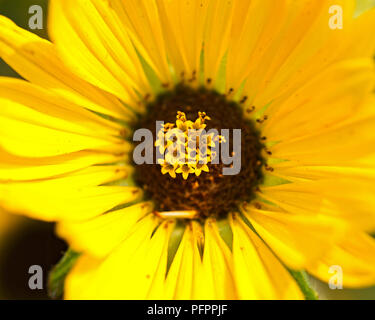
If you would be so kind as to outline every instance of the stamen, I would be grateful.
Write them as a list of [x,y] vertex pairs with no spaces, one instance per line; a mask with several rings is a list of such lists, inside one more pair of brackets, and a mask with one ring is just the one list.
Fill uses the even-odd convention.
[[195,82],[193,81],[197,80],[196,73],[196,71],[193,71],[192,74],[192,76],[189,80],[189,82]]
[[265,148],[265,152],[270,156],[272,156],[272,152],[269,150]]
[[[214,158],[211,148],[216,146],[215,141],[220,143],[226,139],[220,135],[204,134],[206,126],[205,122],[212,119],[204,112],[198,112],[198,118],[193,122],[187,119],[185,112],[177,111],[176,124],[170,123],[164,124],[157,134],[157,139],[154,144],[164,156],[164,160],[160,160],[161,171],[163,175],[168,173],[172,178],[176,178],[176,173],[182,174],[184,180],[188,179],[189,174],[201,175],[202,171],[209,172],[208,163],[211,163]],[[174,135],[168,140],[168,134],[171,133],[175,126],[180,130],[180,132],[178,137]],[[196,145],[192,149],[192,143]]]
[[255,110],[255,106],[252,106],[248,108],[247,107],[246,111],[249,115],[251,113]]
[[244,96],[242,100],[241,99],[240,103],[243,104],[247,101],[248,97],[246,96]]
[[261,124],[265,122],[267,119],[268,121],[268,117],[266,114],[265,117],[264,115],[262,119],[257,119],[256,122]]
[[261,204],[257,202],[255,203],[254,204],[255,208],[259,210],[263,209],[262,208]]

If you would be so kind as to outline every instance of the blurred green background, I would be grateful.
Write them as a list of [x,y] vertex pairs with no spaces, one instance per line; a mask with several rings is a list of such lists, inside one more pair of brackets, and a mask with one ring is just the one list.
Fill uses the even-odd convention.
[[[8,240],[2,243],[0,253],[0,260],[1,264],[6,260],[11,261],[6,265],[0,268],[0,298],[16,299],[14,298],[26,299],[30,298],[35,299],[46,298],[46,290],[39,292],[32,292],[26,286],[27,278],[28,274],[25,270],[26,266],[33,264],[42,264],[49,268],[56,262],[64,249],[64,244],[56,239],[53,235],[53,226],[51,225],[22,218],[18,228],[14,228],[13,234],[8,236]],[[47,38],[47,24],[48,0],[0,0],[0,14],[4,15],[10,18],[18,25],[28,30],[28,23],[30,16],[28,12],[31,5],[39,5],[43,8],[44,16],[44,30],[30,30],[42,37]],[[327,284],[321,282],[315,279],[311,279],[311,284],[318,292],[321,299],[375,299],[375,287],[358,290],[330,290]],[[357,0],[357,15],[375,5],[375,0]],[[0,76],[17,76],[17,74],[11,69],[0,59]],[[34,246],[29,245],[32,238],[34,241]],[[22,237],[17,236],[18,232]],[[8,246],[8,250],[3,248]]]

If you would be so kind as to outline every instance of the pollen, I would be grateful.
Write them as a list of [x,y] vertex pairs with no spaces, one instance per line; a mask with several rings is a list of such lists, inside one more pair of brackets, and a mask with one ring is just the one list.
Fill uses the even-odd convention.
[[209,168],[207,164],[211,163],[217,156],[211,149],[216,146],[216,143],[220,143],[226,139],[222,136],[211,133],[207,134],[205,130],[207,121],[212,119],[204,112],[198,112],[198,118],[194,121],[188,120],[184,112],[178,111],[175,123],[168,123],[164,124],[157,134],[157,138],[154,144],[165,158],[159,160],[162,175],[167,174],[172,178],[176,178],[177,174],[181,174],[184,180],[187,180],[190,174],[201,175],[202,171],[209,172]]

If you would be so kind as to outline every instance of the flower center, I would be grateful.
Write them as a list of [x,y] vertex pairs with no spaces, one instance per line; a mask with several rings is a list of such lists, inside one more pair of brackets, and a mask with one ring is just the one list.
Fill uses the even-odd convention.
[[[163,124],[157,134],[157,138],[154,145],[158,148],[161,156],[158,161],[161,166],[161,170],[162,174],[169,174],[172,178],[176,178],[176,173],[181,174],[186,181],[191,173],[200,176],[202,170],[209,172],[208,163],[215,163],[217,156],[216,148],[225,138],[212,131],[208,133],[205,129],[207,126],[206,121],[210,119],[205,112],[198,112],[198,117],[194,122],[187,119],[185,112],[177,111],[176,123],[169,123]],[[220,162],[216,161],[217,165]]]
[[[203,219],[214,216],[218,218],[226,216],[229,212],[236,211],[240,202],[253,200],[256,189],[262,179],[262,172],[261,168],[264,162],[261,156],[262,143],[259,135],[251,121],[244,119],[242,109],[236,103],[227,101],[225,96],[206,89],[193,89],[179,84],[174,90],[158,96],[155,102],[151,103],[147,106],[147,112],[137,124],[135,129],[148,129],[153,133],[155,150],[154,155],[154,164],[135,165],[135,180],[145,190],[146,196],[154,201],[158,211],[185,212],[195,212],[194,218]],[[156,121],[164,121],[163,129],[157,128]],[[174,129],[181,134],[170,134]],[[158,152],[162,159],[157,159]]]

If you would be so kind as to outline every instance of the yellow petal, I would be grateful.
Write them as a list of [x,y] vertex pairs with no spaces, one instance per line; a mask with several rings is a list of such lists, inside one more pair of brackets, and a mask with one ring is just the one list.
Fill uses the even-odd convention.
[[161,274],[159,281],[155,282],[149,296],[150,299],[192,299],[194,290],[196,290],[197,286],[201,287],[203,285],[197,282],[197,276],[200,271],[201,273],[202,263],[198,247],[201,240],[198,235],[198,231],[196,231],[201,229],[197,223],[192,222],[191,226],[186,226],[184,233],[166,277],[165,274]]
[[26,158],[13,155],[0,148],[0,182],[6,182],[32,180],[49,178],[68,173],[89,167],[94,165],[114,163],[125,160],[125,156],[89,151],[84,151],[55,157],[37,158]]
[[76,300],[85,299],[85,289],[91,284],[91,280],[100,266],[101,260],[97,259],[83,253],[78,259],[72,269],[68,274],[65,281],[64,288],[64,298],[68,300]]
[[360,109],[365,97],[371,93],[375,85],[375,67],[373,59],[364,58],[366,59],[348,60],[342,61],[332,66],[302,86],[291,95],[283,101],[275,102],[275,110],[266,110],[266,113],[270,112],[269,118],[264,124],[262,130],[262,134],[272,141],[287,141],[290,139],[303,137],[330,127],[348,119]]
[[[24,114],[25,118],[30,114],[31,119],[31,111],[39,112],[37,119],[33,119],[33,123],[40,123],[36,121],[43,116],[50,116],[50,118],[45,117],[42,119],[49,119],[51,126],[55,124],[51,121],[56,120],[56,128],[60,128],[56,118],[61,118],[60,120],[70,121],[70,123],[63,123],[63,127],[68,131],[80,132],[97,136],[103,135],[106,136],[110,135],[117,136],[121,135],[124,128],[119,124],[113,121],[109,121],[88,111],[83,107],[76,105],[62,97],[41,87],[22,80],[5,77],[0,77],[0,93],[4,103],[11,101],[27,107],[20,110],[13,110],[5,105],[1,111],[2,116],[14,117],[19,113],[23,113],[19,117]],[[80,129],[74,131],[73,126]]]
[[117,16],[109,7],[108,3],[104,1],[78,0],[54,0],[50,2],[49,21],[49,33],[59,52],[64,62],[77,74],[94,85],[115,95],[130,105],[134,105],[138,100],[135,89],[145,97],[148,90],[144,74],[136,52],[127,34],[122,28]]
[[[89,276],[85,275],[85,265],[83,262],[75,267],[69,275],[66,281],[65,294],[65,298],[70,299],[133,299],[137,300],[146,298],[154,280],[156,272],[160,265],[164,265],[166,272],[168,240],[174,224],[167,221],[158,227],[154,234],[153,233],[159,222],[153,215],[149,215],[136,224],[130,236],[97,267],[93,272],[89,272]],[[76,285],[81,283],[80,288]]]
[[[203,232],[199,224],[195,222],[186,227],[181,241],[168,273],[165,283],[159,283],[158,287],[154,289],[154,293],[152,297],[157,298],[157,290],[163,292],[163,299],[230,299],[235,299],[236,297],[231,266],[231,254],[229,249],[220,236],[215,222],[212,221],[205,226],[205,234],[203,237]],[[203,243],[204,236],[204,243],[203,261],[201,258],[200,249]]]
[[58,220],[65,220],[76,221],[88,219],[94,217],[111,209],[121,204],[127,203],[135,200],[141,196],[141,191],[135,187],[109,186],[101,186],[103,184],[123,178],[126,171],[120,167],[100,166],[102,167],[94,167],[54,179],[35,181],[11,183],[4,183],[0,184],[0,202],[7,209],[34,217],[49,221]]
[[224,56],[228,49],[231,33],[231,28],[235,4],[236,1],[230,0],[226,1],[216,0],[208,1],[206,28],[204,38],[204,78],[207,82],[210,78],[212,84],[218,74],[219,69]]
[[217,299],[221,300],[226,299],[235,299],[240,298],[237,293],[235,284],[234,282],[232,253],[230,252],[229,248],[219,234],[217,223],[213,221],[207,221],[205,225],[205,237],[203,257],[203,271],[199,275],[200,282],[204,284],[202,289],[198,287],[196,295],[198,299],[208,298],[207,294],[214,294],[210,299]]
[[352,49],[350,50],[346,50],[346,54],[354,57],[359,56],[363,57],[365,56],[369,57],[373,57],[375,53],[375,40],[372,32],[375,28],[375,8],[373,8],[362,14],[354,20],[351,37],[355,42],[355,47],[350,42],[345,49]]
[[371,231],[375,230],[375,221],[374,210],[375,206],[374,199],[374,183],[372,179],[355,179],[335,177],[336,178],[315,181],[299,182],[270,187],[262,189],[262,197],[276,204],[285,210],[294,214],[301,215],[312,215],[323,214],[334,218],[343,219],[352,225],[364,230]]
[[170,84],[171,80],[170,68],[167,59],[165,40],[164,37],[161,24],[161,19],[158,10],[157,5],[155,1],[141,0],[130,0],[126,1],[118,0],[109,0],[109,4],[114,10],[118,16],[119,21],[121,21],[121,27],[126,30],[138,51],[156,73],[163,84]]
[[243,210],[245,216],[251,223],[259,235],[283,262],[292,269],[296,270],[300,270],[304,269],[322,255],[330,246],[334,244],[338,237],[343,235],[344,226],[337,220],[322,216],[302,216],[294,215],[282,212],[259,210],[255,208],[249,208]]
[[104,119],[80,107],[73,105],[68,101],[40,87],[22,80],[7,78],[0,78],[0,102],[2,106],[0,113],[0,144],[9,152],[20,156],[33,157],[54,156],[88,149],[111,150],[116,153],[120,150],[125,151],[127,142],[115,136],[121,136],[122,127],[110,121]]
[[262,63],[261,59],[266,51],[275,40],[280,28],[280,24],[284,22],[286,11],[286,0],[275,1],[271,0],[257,0],[253,1],[245,0],[235,2],[235,11],[233,17],[233,25],[228,49],[227,70],[226,76],[227,82],[227,92],[231,89],[239,89],[242,83],[245,79],[248,73]]
[[159,13],[167,50],[167,54],[175,70],[177,76],[192,83],[194,79],[197,80],[200,69],[200,60],[202,48],[206,14],[207,12],[208,0],[195,1],[163,0],[156,2],[159,9]]
[[335,275],[338,270],[337,267],[341,268],[342,272],[343,288],[358,288],[366,286],[370,286],[375,284],[375,240],[370,236],[364,233],[353,231],[348,233],[344,239],[334,247],[327,251],[315,265],[309,267],[308,271],[315,276],[323,281],[328,282]]
[[86,150],[108,150],[114,153],[120,153],[130,148],[127,143],[115,144],[111,144],[103,139],[98,139],[58,130],[27,123],[22,121],[5,118],[0,115],[0,145],[9,152],[15,155],[33,158],[46,157],[50,157]]
[[138,204],[105,214],[86,221],[75,222],[62,222],[57,225],[57,234],[68,241],[70,245],[75,251],[87,253],[93,257],[102,258],[109,254],[112,250],[130,235],[130,231],[138,221],[151,211],[153,207],[150,202]]
[[239,217],[235,215],[230,221],[233,233],[233,253],[234,275],[239,296],[240,299],[260,299],[264,300],[273,299],[288,299],[293,300],[298,299],[303,299],[303,295],[295,281],[287,270],[262,241],[252,230],[241,221]]
[[43,87],[54,91],[74,103],[94,111],[110,115],[116,118],[127,120],[133,119],[134,113],[128,109],[113,96],[93,86],[76,76],[66,67],[58,56],[55,46],[52,43],[16,26],[12,21],[0,15],[0,57],[24,78]]
[[[375,123],[375,114],[366,114],[366,111],[362,113],[363,117],[360,118],[354,113],[353,118],[346,121],[309,135],[305,137],[297,138],[280,143],[270,148],[272,152],[272,156],[276,158],[297,161],[306,165],[333,165],[350,160],[357,159],[374,153],[374,147],[375,137],[373,128]],[[368,106],[375,106],[372,102]]]
[[[290,94],[317,73],[326,68],[330,63],[344,59],[348,49],[344,50],[350,40],[351,45],[355,45],[355,38],[349,37],[352,29],[355,4],[355,0],[331,0],[315,1],[303,0],[301,1],[289,1],[286,15],[275,39],[261,57],[257,66],[247,76],[249,80],[245,83],[244,94],[249,97],[249,103],[261,108],[281,96]],[[329,10],[332,5],[340,5],[343,9],[343,22],[345,27],[341,30],[329,28],[329,23],[333,15]]]
[[347,178],[360,179],[370,178],[373,179],[375,178],[375,171],[373,167],[366,167],[364,163],[359,162],[355,163],[349,162],[353,159],[348,159],[348,163],[339,163],[335,166],[309,166],[299,165],[298,163],[288,162],[278,164],[273,166],[277,175],[282,177],[290,181],[304,181],[315,180],[339,177]]

